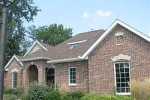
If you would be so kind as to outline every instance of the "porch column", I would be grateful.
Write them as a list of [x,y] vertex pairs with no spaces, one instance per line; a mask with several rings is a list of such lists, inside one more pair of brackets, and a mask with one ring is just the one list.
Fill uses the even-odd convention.
[[27,69],[23,69],[23,75],[22,79],[23,77],[22,81],[22,85],[24,89],[27,89],[29,81],[27,80],[29,80],[28,77]]
[[38,80],[39,84],[45,83],[45,66],[43,69],[43,67],[39,67],[41,68],[38,68]]

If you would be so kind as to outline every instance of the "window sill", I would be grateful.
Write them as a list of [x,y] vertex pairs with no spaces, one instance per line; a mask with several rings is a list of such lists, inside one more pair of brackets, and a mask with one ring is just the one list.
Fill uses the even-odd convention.
[[69,84],[69,86],[76,86],[76,84]]
[[131,93],[115,93],[118,95],[131,95]]
[[124,43],[120,44],[116,43],[117,46],[121,46],[125,44]]

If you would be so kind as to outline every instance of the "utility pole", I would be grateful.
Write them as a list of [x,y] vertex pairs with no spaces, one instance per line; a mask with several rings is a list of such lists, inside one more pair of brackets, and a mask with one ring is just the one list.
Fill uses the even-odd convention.
[[3,100],[3,96],[4,82],[4,69],[5,55],[6,41],[6,31],[7,17],[7,7],[11,5],[13,1],[9,0],[0,0],[0,5],[2,5],[2,20],[1,25],[0,40],[0,100]]

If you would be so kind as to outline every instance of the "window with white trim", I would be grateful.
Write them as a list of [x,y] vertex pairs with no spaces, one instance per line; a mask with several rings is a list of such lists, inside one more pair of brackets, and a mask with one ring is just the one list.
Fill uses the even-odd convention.
[[129,63],[125,62],[118,62],[120,63],[115,63],[115,75],[116,89],[116,93],[119,94],[126,94],[130,93],[129,83],[130,79],[130,72]]
[[70,67],[69,70],[69,85],[76,85],[76,68],[72,67]]
[[17,88],[18,83],[17,85],[18,76],[18,73],[17,72],[13,72],[12,77],[12,88]]

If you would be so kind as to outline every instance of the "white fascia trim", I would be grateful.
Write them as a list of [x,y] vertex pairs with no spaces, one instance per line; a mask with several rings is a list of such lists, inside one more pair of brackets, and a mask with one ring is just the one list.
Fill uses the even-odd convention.
[[5,71],[8,71],[8,67],[14,58],[19,62],[21,66],[23,66],[23,62],[22,64],[16,56],[15,54],[9,61],[4,68],[5,68]]
[[56,63],[69,62],[78,61],[85,60],[87,59],[83,59],[78,57],[79,58],[71,58],[63,59],[55,60],[47,61],[47,63],[52,63],[50,64]]
[[68,45],[70,45],[80,43],[86,42],[88,40],[84,40],[75,42],[68,43]]
[[136,30],[128,25],[124,23],[119,20],[114,20],[116,21],[112,24],[110,26],[98,40],[82,55],[82,58],[86,58],[97,46],[97,45],[103,41],[111,31],[112,30],[114,29],[117,24],[119,24],[124,27],[131,31],[132,32],[136,34],[149,42],[150,42],[150,38],[142,33]]
[[45,47],[36,40],[33,44],[25,54],[24,57],[32,50],[32,47],[33,49],[35,45],[38,44],[45,50],[48,51]]
[[32,58],[19,60],[19,61],[24,62],[29,61],[42,60],[52,60],[50,58],[46,57],[35,57],[37,58]]
[[126,28],[137,35],[149,42],[150,42],[150,38],[137,30],[126,24],[118,20],[117,21],[116,19],[117,23]]

